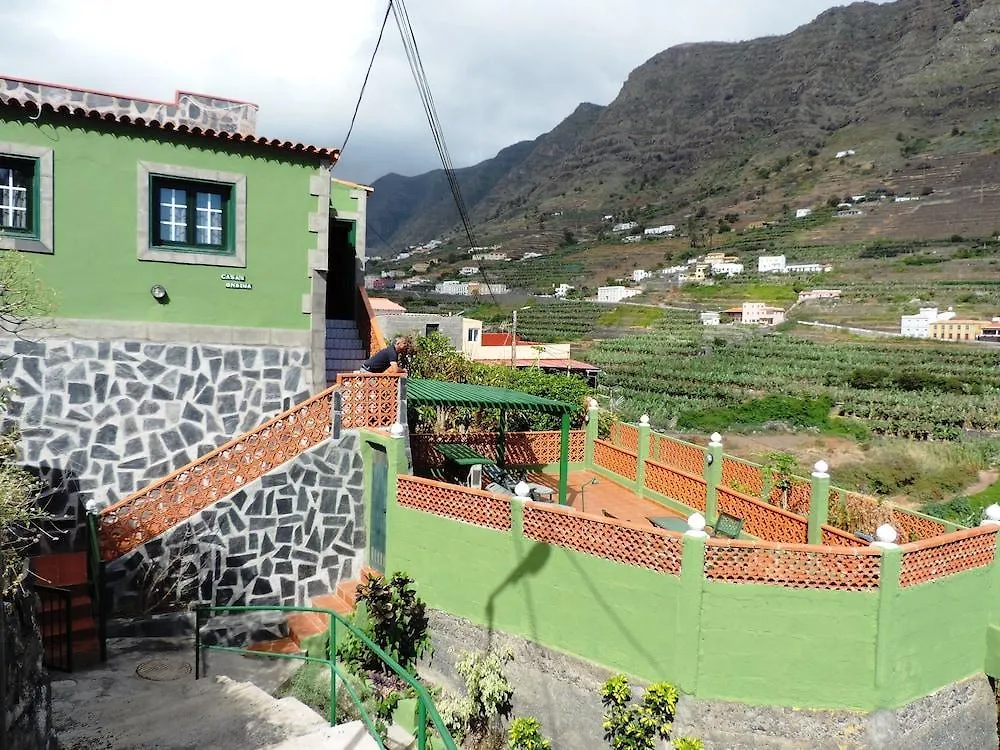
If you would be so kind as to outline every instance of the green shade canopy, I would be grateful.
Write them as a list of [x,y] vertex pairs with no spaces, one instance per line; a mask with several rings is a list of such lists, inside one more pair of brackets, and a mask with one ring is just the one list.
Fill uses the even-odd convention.
[[412,406],[442,406],[494,408],[541,412],[553,414],[571,414],[577,411],[579,407],[568,403],[503,388],[445,381],[418,379],[407,379],[406,396],[408,404]]

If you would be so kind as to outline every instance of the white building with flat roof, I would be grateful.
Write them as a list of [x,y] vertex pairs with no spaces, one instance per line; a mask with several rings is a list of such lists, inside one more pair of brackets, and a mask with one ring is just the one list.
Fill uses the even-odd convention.
[[778,255],[776,256],[760,256],[758,259],[758,273],[784,273],[786,264],[786,255]]
[[601,303],[616,303],[628,298],[641,294],[641,290],[630,288],[623,286],[605,286],[598,289],[597,301]]

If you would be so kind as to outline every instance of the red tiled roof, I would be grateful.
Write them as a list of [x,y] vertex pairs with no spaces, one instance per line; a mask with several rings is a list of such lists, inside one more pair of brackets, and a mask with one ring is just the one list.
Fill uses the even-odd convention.
[[309,155],[336,161],[340,154],[339,148],[327,148],[249,134],[244,135],[195,126],[171,123],[162,123],[157,120],[113,114],[92,109],[63,105],[56,107],[45,102],[40,106],[34,102],[21,100],[5,94],[0,100],[0,106],[23,110],[33,116],[39,114],[54,114],[81,119],[106,122],[182,134],[216,139],[230,143],[276,149],[300,155]]
[[[575,370],[601,370],[596,366],[582,361],[571,359],[547,359],[522,358],[515,360],[515,367],[532,367]],[[510,359],[489,359],[485,360],[475,360],[483,364],[500,365],[510,365]]]
[[[482,333],[482,346],[511,346],[511,334],[507,333]],[[516,344],[529,344],[534,343],[526,341],[517,336]]]

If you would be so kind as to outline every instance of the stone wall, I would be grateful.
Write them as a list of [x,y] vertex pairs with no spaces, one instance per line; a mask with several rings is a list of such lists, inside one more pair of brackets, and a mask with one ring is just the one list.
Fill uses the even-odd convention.
[[114,610],[130,609],[142,586],[140,570],[154,566],[172,566],[182,580],[197,581],[197,591],[190,596],[219,605],[304,605],[310,596],[332,592],[340,580],[353,578],[360,570],[365,548],[362,459],[356,432],[321,443],[119,559],[108,564],[107,579]]
[[258,108],[255,104],[180,91],[176,92],[174,102],[157,101],[10,78],[0,78],[0,101],[10,97],[21,102],[31,102],[39,105],[46,104],[56,108],[65,106],[73,110],[80,109],[120,117],[207,129],[250,136],[255,133]]
[[19,594],[0,599],[0,670],[1,694],[3,701],[0,730],[3,734],[3,746],[15,750],[41,750],[56,746],[52,730],[51,697],[48,675],[43,665],[43,651],[41,639],[34,613],[34,595]]
[[307,349],[270,346],[225,346],[168,344],[134,341],[95,341],[48,339],[41,341],[0,340],[0,380],[16,388],[3,428],[20,425],[22,432],[22,462],[48,485],[47,510],[57,517],[74,517],[90,498],[113,503],[310,396],[310,357]]

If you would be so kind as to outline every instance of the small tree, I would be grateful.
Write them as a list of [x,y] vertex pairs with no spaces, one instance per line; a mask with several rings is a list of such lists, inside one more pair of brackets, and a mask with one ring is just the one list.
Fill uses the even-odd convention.
[[[46,516],[36,505],[40,484],[34,477],[16,464],[18,458],[19,430],[12,429],[0,436],[0,594],[6,594],[19,586],[24,574],[24,551],[37,537],[37,524]],[[0,251],[0,330],[21,337],[28,328],[39,327],[40,319],[52,314],[54,307],[54,295],[39,280],[32,262],[24,254],[12,251]],[[7,410],[13,389],[8,386],[0,388],[0,413]]]
[[776,488],[780,492],[779,496],[781,507],[787,509],[788,501],[788,495],[793,485],[792,474],[797,466],[797,459],[793,455],[782,452],[774,452],[766,454],[767,467],[770,471],[772,482],[772,490]]
[[551,750],[551,742],[542,735],[540,722],[531,717],[521,717],[514,719],[510,726],[508,734],[508,750]]

